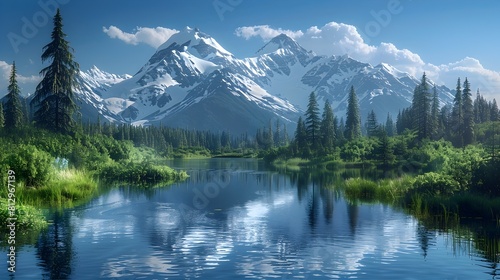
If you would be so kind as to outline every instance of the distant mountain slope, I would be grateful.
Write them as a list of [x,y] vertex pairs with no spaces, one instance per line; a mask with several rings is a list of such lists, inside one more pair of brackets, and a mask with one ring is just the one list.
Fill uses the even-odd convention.
[[[418,79],[387,64],[372,65],[355,60],[347,56],[319,56],[303,48],[294,40],[283,34],[272,39],[256,52],[254,57],[239,59],[225,49],[213,38],[197,29],[186,28],[163,43],[141,69],[132,77],[117,76],[103,72],[95,67],[87,72],[81,72],[79,78],[80,87],[77,92],[82,104],[82,114],[93,116],[100,114],[110,121],[146,125],[163,125],[197,129],[222,130],[239,133],[251,132],[268,125],[270,120],[280,119],[293,130],[296,121],[306,108],[309,92],[316,91],[320,104],[327,100],[331,102],[335,113],[340,117],[345,116],[348,89],[353,85],[358,95],[363,121],[369,111],[373,109],[381,122],[389,112],[395,120],[398,111],[410,105],[415,86],[419,83]],[[438,89],[441,105],[451,103],[454,97],[448,88],[441,85]]]

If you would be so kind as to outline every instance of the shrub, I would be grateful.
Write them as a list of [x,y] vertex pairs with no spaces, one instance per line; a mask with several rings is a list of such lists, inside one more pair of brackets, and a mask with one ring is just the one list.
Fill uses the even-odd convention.
[[500,196],[500,159],[494,158],[486,162],[484,162],[473,172],[472,179],[471,190],[478,193],[484,194],[490,196]]
[[8,165],[10,169],[14,171],[17,178],[25,182],[27,186],[41,186],[48,182],[53,172],[53,164],[52,166],[53,159],[49,153],[38,149],[34,146],[21,144],[11,151],[13,152],[6,157],[6,165]]
[[483,148],[469,146],[463,150],[457,150],[449,155],[444,165],[443,172],[451,176],[459,185],[461,189],[465,191],[470,187],[472,179],[473,173],[481,165],[486,154]]
[[424,174],[417,176],[410,189],[410,194],[418,194],[422,196],[448,196],[452,195],[460,189],[458,183],[450,176],[437,173],[433,172],[429,172]]

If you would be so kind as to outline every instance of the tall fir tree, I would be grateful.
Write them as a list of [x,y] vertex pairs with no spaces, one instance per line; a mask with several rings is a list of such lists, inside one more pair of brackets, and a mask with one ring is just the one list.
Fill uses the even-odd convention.
[[275,146],[279,147],[282,146],[282,142],[281,129],[280,120],[281,119],[277,118],[276,123],[276,128],[274,134],[274,140]]
[[6,97],[7,99],[5,106],[5,127],[10,129],[19,128],[23,123],[24,118],[20,98],[20,90],[18,85],[16,76],[17,74],[15,61],[12,66],[11,73],[9,80],[8,92]]
[[316,149],[319,145],[320,135],[320,115],[319,117],[320,112],[315,93],[311,92],[309,96],[309,100],[306,112],[305,113],[305,121],[308,141],[312,149]]
[[337,129],[336,130],[336,145],[338,146],[342,146],[345,142],[345,130],[346,132],[344,119],[342,116],[338,122],[336,117],[335,120]]
[[441,131],[439,119],[439,99],[437,89],[435,85],[434,85],[433,89],[433,93],[431,109],[431,135],[433,139],[438,139],[439,132]]
[[475,120],[474,118],[475,123],[483,123],[489,121],[490,121],[490,110],[489,105],[485,98],[481,96],[479,89],[478,89],[476,94],[476,98],[474,102],[474,112]]
[[421,80],[421,83],[415,88],[412,103],[412,108],[413,128],[417,130],[417,136],[420,140],[431,137],[431,115],[430,117],[431,107],[429,93],[429,89],[427,80],[426,73],[424,73]]
[[476,93],[476,98],[474,101],[473,108],[474,106],[474,119],[475,123],[481,123],[480,110],[481,94],[480,96],[479,88]]
[[454,102],[452,110],[451,127],[452,132],[454,132],[455,138],[455,145],[462,147],[463,145],[463,103],[461,85],[460,78],[458,78],[455,95]]
[[388,112],[385,125],[385,129],[387,136],[391,137],[395,135],[395,132],[394,123],[391,115]]
[[379,126],[376,115],[373,109],[368,113],[365,125],[366,127],[367,136],[370,137],[374,137],[378,135]]
[[346,119],[345,130],[345,138],[350,141],[361,137],[361,123],[359,106],[357,96],[352,85],[350,91],[348,98],[348,103]]
[[499,109],[497,105],[497,103],[495,99],[494,98],[491,102],[490,109],[490,120],[493,121],[499,121],[500,119],[500,114]]
[[51,64],[40,71],[43,76],[42,80],[38,85],[31,103],[36,109],[34,113],[34,121],[37,126],[46,128],[57,132],[66,133],[72,132],[75,126],[74,114],[77,109],[74,99],[73,87],[75,84],[75,77],[78,72],[79,66],[73,59],[72,49],[69,44],[65,39],[66,35],[63,31],[62,17],[58,8],[53,20],[54,26],[51,36],[52,41],[43,48],[42,58],[42,62],[52,58]]
[[269,120],[269,124],[268,129],[266,136],[266,144],[267,148],[271,148],[274,147],[274,139],[272,127],[272,120]]
[[286,124],[283,124],[283,145],[287,146],[289,143],[289,136],[287,131],[287,127]]
[[327,152],[332,150],[335,144],[335,118],[330,102],[326,99],[324,106],[322,118],[320,132],[321,130],[321,141],[324,148]]
[[306,127],[302,117],[299,117],[297,124],[297,128],[296,128],[294,140],[296,147],[297,152],[301,152],[302,151],[308,146],[307,135]]
[[462,131],[463,133],[463,140],[462,145],[465,146],[473,143],[474,139],[474,115],[473,108],[472,93],[470,87],[467,77],[464,82],[462,99],[463,105],[463,127]]

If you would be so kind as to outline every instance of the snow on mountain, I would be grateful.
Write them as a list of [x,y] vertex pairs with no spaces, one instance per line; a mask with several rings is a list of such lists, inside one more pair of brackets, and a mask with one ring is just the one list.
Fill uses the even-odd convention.
[[76,102],[80,109],[81,115],[87,119],[95,121],[98,115],[104,116],[111,121],[115,120],[113,109],[104,102],[103,97],[112,86],[116,84],[124,81],[130,78],[131,76],[126,74],[122,75],[111,74],[101,70],[95,66],[87,71],[80,71],[76,78],[78,87],[77,85],[74,89],[76,98]]
[[[168,52],[174,49],[184,52],[188,52],[202,59],[207,59],[215,57],[223,57],[228,56],[232,57],[233,55],[222,47],[215,39],[195,28],[186,27],[183,32],[179,32],[173,35],[164,43],[158,47],[156,53],[161,53]],[[155,59],[154,55],[152,59]]]
[[[110,121],[145,125],[160,124],[189,128],[251,132],[268,125],[270,120],[279,118],[293,130],[295,121],[307,106],[308,96],[313,90],[317,94],[320,104],[328,99],[338,117],[345,116],[348,90],[353,86],[357,92],[363,121],[368,112],[373,109],[381,121],[389,113],[395,118],[399,110],[410,105],[414,89],[420,80],[385,63],[374,66],[353,59],[347,56],[319,56],[303,48],[291,38],[283,34],[272,39],[256,52],[254,57],[239,59],[225,49],[213,38],[197,29],[187,28],[171,37],[161,45],[141,69],[132,77],[116,76],[101,71],[95,67],[80,74],[81,94],[88,104]],[[452,91],[441,85],[438,90],[442,105],[450,103],[453,99]]]

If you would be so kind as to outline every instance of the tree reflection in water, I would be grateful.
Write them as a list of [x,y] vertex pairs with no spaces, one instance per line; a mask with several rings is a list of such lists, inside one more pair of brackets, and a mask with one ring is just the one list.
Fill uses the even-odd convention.
[[40,265],[44,270],[44,279],[69,279],[72,272],[72,264],[75,254],[72,247],[73,228],[71,222],[71,211],[58,211],[53,214],[53,223],[49,225],[49,226],[45,232],[41,234],[36,245],[37,251],[37,255],[40,260]]

